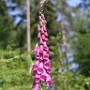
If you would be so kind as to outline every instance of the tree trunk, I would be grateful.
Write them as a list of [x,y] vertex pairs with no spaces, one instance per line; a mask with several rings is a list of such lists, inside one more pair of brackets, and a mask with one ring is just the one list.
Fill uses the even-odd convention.
[[[26,0],[27,10],[27,51],[31,51],[31,39],[30,26],[30,0]],[[29,56],[30,56],[30,55],[29,54]]]

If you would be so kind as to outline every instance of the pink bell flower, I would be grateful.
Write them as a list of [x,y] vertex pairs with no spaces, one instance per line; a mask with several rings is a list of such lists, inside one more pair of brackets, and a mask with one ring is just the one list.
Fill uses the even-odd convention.
[[42,20],[42,23],[45,24],[48,22],[46,20]]
[[40,52],[39,62],[40,61],[44,60],[43,59],[42,54],[44,52]]
[[39,32],[37,37],[40,38],[41,38],[41,33]]
[[32,67],[35,71],[37,69],[40,62],[38,61],[40,60],[36,60],[34,65]]
[[45,28],[45,24],[43,27],[44,31],[47,31],[46,26]]
[[48,40],[48,38],[45,38],[46,43]]
[[43,22],[41,20],[40,22],[40,26],[43,26]]
[[43,44],[44,43],[41,37],[40,39],[40,44]]
[[39,55],[40,51],[38,46],[36,53],[36,55]]
[[46,37],[48,37],[48,33],[46,32],[44,33]]
[[41,14],[41,16],[44,20],[45,19],[44,14]]
[[47,77],[46,74],[47,74],[45,69],[44,69],[42,74],[41,75],[40,79],[43,81],[45,81]]
[[43,33],[42,38],[44,41],[45,39],[45,35]]
[[39,13],[39,18],[40,22],[38,26],[38,33],[37,37],[39,38],[39,43],[35,45],[34,52],[36,60],[34,64],[32,65],[33,71],[34,81],[33,85],[32,90],[38,90],[39,88],[39,82],[41,81],[45,81],[48,87],[49,85],[50,87],[52,80],[50,76],[51,68],[49,57],[50,53],[47,43],[48,39],[48,35],[46,25],[47,21],[45,19],[43,10],[44,11],[42,8]]
[[36,53],[39,46],[37,45],[39,44],[36,44],[34,49],[34,53]]
[[49,55],[45,52],[47,51],[43,51],[43,59],[48,59],[49,57]]
[[43,63],[41,61],[40,64],[38,66],[37,73],[39,74],[43,73]]
[[50,62],[48,61],[46,62],[44,62],[44,68],[48,70],[52,67],[50,67]]
[[38,59],[39,59],[40,55],[40,49],[38,47],[37,50],[35,54],[35,58]]
[[51,69],[52,68],[48,68],[47,70],[47,74],[48,72],[50,75]]
[[35,82],[35,83],[39,83],[40,81],[40,75],[36,74],[34,78]]
[[47,48],[47,44],[44,40],[43,45],[46,49]]
[[43,45],[40,45],[40,53],[44,52],[43,51]]
[[43,27],[39,30],[43,33],[44,33],[44,31]]
[[35,69],[32,74],[34,77],[37,73],[37,71]]
[[49,74],[47,74],[46,82],[47,86],[50,86],[52,82],[52,80]]
[[32,90],[39,90],[39,84],[34,82],[33,85]]

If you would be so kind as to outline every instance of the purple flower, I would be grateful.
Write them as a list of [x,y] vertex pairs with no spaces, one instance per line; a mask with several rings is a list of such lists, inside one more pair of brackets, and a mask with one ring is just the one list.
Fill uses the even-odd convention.
[[43,73],[43,62],[40,62],[39,66],[38,64],[37,73],[39,74]]
[[37,74],[36,73],[34,77],[35,83],[39,83],[40,79],[40,75]]
[[41,38],[41,33],[39,32],[37,37],[40,38]]
[[38,67],[40,62],[38,61],[40,60],[36,60],[34,65],[31,67],[35,70],[37,70]]
[[43,49],[44,49],[43,45],[40,45],[40,53],[43,53]]
[[47,86],[50,86],[52,82],[52,80],[49,74],[47,74],[46,82]]
[[47,43],[48,39],[48,35],[46,25],[47,21],[45,19],[43,11],[43,7],[39,13],[40,14],[39,17],[40,22],[38,26],[38,33],[37,37],[39,38],[39,43],[35,45],[34,52],[36,60],[34,64],[33,66],[32,64],[33,71],[34,81],[32,89],[34,90],[38,90],[39,86],[39,82],[41,81],[45,81],[47,86],[50,86],[52,81],[51,77],[50,76],[51,67],[49,57],[50,53]]
[[39,86],[39,84],[34,82],[33,85],[32,90],[38,90]]
[[43,73],[41,75],[40,79],[43,81],[45,81],[47,77],[46,75],[46,71],[43,67]]

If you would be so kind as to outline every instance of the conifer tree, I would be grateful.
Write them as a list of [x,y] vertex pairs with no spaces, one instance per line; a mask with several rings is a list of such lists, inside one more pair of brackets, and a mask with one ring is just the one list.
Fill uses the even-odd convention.
[[[90,66],[89,64],[90,62],[89,57],[90,59],[90,52],[89,54],[90,50],[90,46],[89,48],[90,44],[90,21],[88,15],[89,17],[89,11],[88,13],[89,7],[88,9],[89,6],[88,5],[90,4],[89,0],[84,1],[85,0],[82,0],[82,1],[79,5],[81,14],[80,15],[80,19],[77,20],[81,20],[79,22],[79,27],[80,27],[77,31],[76,35],[78,38],[76,42],[76,48],[75,57],[75,61],[78,65],[78,68],[77,69],[79,73],[85,75],[86,76],[90,76],[90,68],[89,70]],[[82,5],[84,6],[81,6]]]

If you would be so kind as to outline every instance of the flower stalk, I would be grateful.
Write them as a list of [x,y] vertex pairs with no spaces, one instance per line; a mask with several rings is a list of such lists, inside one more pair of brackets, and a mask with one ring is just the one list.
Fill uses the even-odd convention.
[[40,2],[41,10],[40,8],[39,14],[39,18],[40,22],[38,26],[38,33],[37,37],[39,38],[39,43],[36,44],[34,50],[35,58],[36,58],[35,62],[32,67],[33,69],[34,82],[33,85],[32,90],[38,90],[39,88],[39,83],[43,81],[45,81],[47,86],[50,86],[52,81],[50,74],[51,68],[49,57],[50,53],[49,48],[47,44],[48,39],[48,35],[46,25],[47,22],[44,15],[44,10],[43,5],[46,0],[44,0]]

